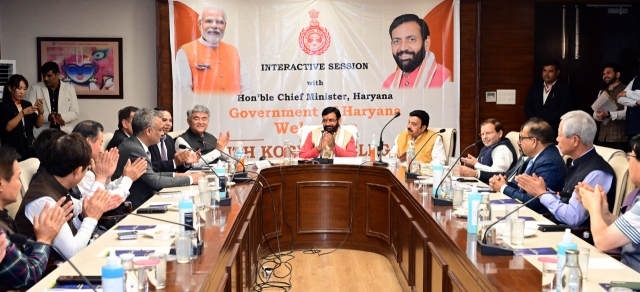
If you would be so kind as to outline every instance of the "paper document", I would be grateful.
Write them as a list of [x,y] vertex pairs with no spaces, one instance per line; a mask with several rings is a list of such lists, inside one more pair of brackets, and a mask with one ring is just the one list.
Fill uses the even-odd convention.
[[[609,112],[618,110],[618,108],[617,104],[613,101],[612,100],[609,95],[606,91],[602,90],[600,94],[594,103],[592,104],[591,108],[595,111],[609,111]],[[607,125],[611,119],[612,118],[606,118],[602,120],[602,121],[604,125]]]

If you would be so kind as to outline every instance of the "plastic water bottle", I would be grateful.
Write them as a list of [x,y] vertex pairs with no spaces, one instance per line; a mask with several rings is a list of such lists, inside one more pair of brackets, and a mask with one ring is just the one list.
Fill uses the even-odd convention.
[[[191,200],[189,196],[183,196],[182,200],[180,201],[178,205],[179,209],[179,222],[188,226],[193,226],[194,224],[193,202]],[[180,231],[185,231],[185,227],[184,226],[180,226]]]
[[406,153],[407,167],[409,173],[412,173],[411,164],[415,158],[414,155],[414,143],[413,141],[409,141],[409,147]]
[[577,250],[577,245],[573,242],[571,234],[571,229],[567,228],[564,235],[562,240],[557,246],[557,265],[556,286],[559,292],[562,286],[562,275],[565,263],[566,263],[566,250]]
[[441,182],[443,178],[444,171],[444,167],[440,164],[436,164],[432,166],[433,172],[433,185],[434,187],[432,192],[437,198],[441,194],[441,190],[438,186],[442,187]]
[[375,139],[375,135],[372,136],[372,141],[370,145],[370,149],[369,153],[370,157],[370,161],[376,161],[376,148],[377,144]]
[[289,140],[284,140],[283,153],[283,163],[284,165],[288,165],[292,164],[291,161],[291,153],[290,144]]
[[236,148],[235,157],[239,162],[238,166],[236,168],[237,172],[245,171],[244,170],[244,154],[243,146],[242,142],[237,142],[236,144]]
[[481,201],[481,196],[477,188],[476,184],[474,184],[470,193],[468,193],[467,224],[467,232],[470,233],[477,234],[478,224],[478,211],[479,205]]
[[226,184],[227,184],[225,172],[226,174],[226,172],[225,168],[221,166],[217,166],[214,170],[217,175],[216,180],[218,182],[217,186],[219,187],[219,198],[223,198],[221,199],[227,198],[226,191]]
[[104,292],[124,292],[124,267],[120,263],[119,257],[116,257],[115,252],[111,252],[107,260],[107,265],[102,267],[102,288]]

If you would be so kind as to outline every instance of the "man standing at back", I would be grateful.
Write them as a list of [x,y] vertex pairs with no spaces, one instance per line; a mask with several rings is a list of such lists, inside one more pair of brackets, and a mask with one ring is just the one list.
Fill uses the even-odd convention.
[[627,137],[625,136],[626,112],[627,108],[617,102],[617,96],[625,89],[626,85],[620,81],[620,65],[613,63],[609,63],[604,66],[603,77],[606,87],[597,94],[600,95],[606,92],[609,101],[617,106],[617,110],[613,111],[604,111],[598,110],[594,111],[593,116],[596,121],[601,121],[600,128],[597,140],[597,144],[603,146],[618,149],[625,151],[627,147]]
[[548,122],[556,133],[560,122],[560,117],[572,109],[573,97],[569,85],[557,79],[560,73],[559,62],[552,59],[544,62],[542,73],[543,82],[537,82],[532,85],[527,95],[524,109],[524,113],[527,119],[534,117],[538,117]]
[[35,84],[31,87],[28,93],[27,98],[32,104],[36,103],[38,99],[43,99],[44,103],[44,123],[49,125],[49,127],[42,127],[42,129],[51,128],[61,129],[67,133],[71,132],[72,128],[69,124],[78,118],[79,114],[79,108],[75,88],[71,85],[60,81],[60,71],[57,63],[53,62],[48,62],[43,64],[40,71],[43,81]]
[[201,177],[205,177],[203,172],[196,172],[188,174],[184,174],[168,172],[155,172],[152,167],[151,158],[148,147],[160,143],[160,138],[164,133],[162,118],[161,114],[155,110],[143,108],[137,111],[132,122],[133,134],[134,135],[124,140],[118,148],[120,154],[116,170],[111,179],[116,179],[122,176],[125,167],[130,161],[134,162],[139,158],[143,158],[147,163],[146,172],[137,180],[132,184],[128,198],[135,210],[155,194],[155,192],[168,187],[186,186],[192,184],[197,184],[197,180]]

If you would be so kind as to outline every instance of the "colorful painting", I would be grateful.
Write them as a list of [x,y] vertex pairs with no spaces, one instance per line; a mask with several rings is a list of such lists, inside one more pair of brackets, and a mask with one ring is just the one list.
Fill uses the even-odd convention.
[[[70,84],[75,87],[78,98],[105,98],[122,99],[122,42],[122,38],[37,38],[38,46],[38,72],[41,65],[50,61],[57,63],[60,69],[60,80]],[[41,74],[37,78],[41,81]]]

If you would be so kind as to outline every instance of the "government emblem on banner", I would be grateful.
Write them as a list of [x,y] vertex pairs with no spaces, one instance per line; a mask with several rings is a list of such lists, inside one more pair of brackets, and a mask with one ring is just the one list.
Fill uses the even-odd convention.
[[320,12],[317,10],[313,9],[309,11],[311,19],[309,27],[304,28],[301,32],[299,36],[299,46],[306,54],[311,55],[321,55],[330,47],[331,39],[330,34],[327,29],[319,25],[318,16]]

